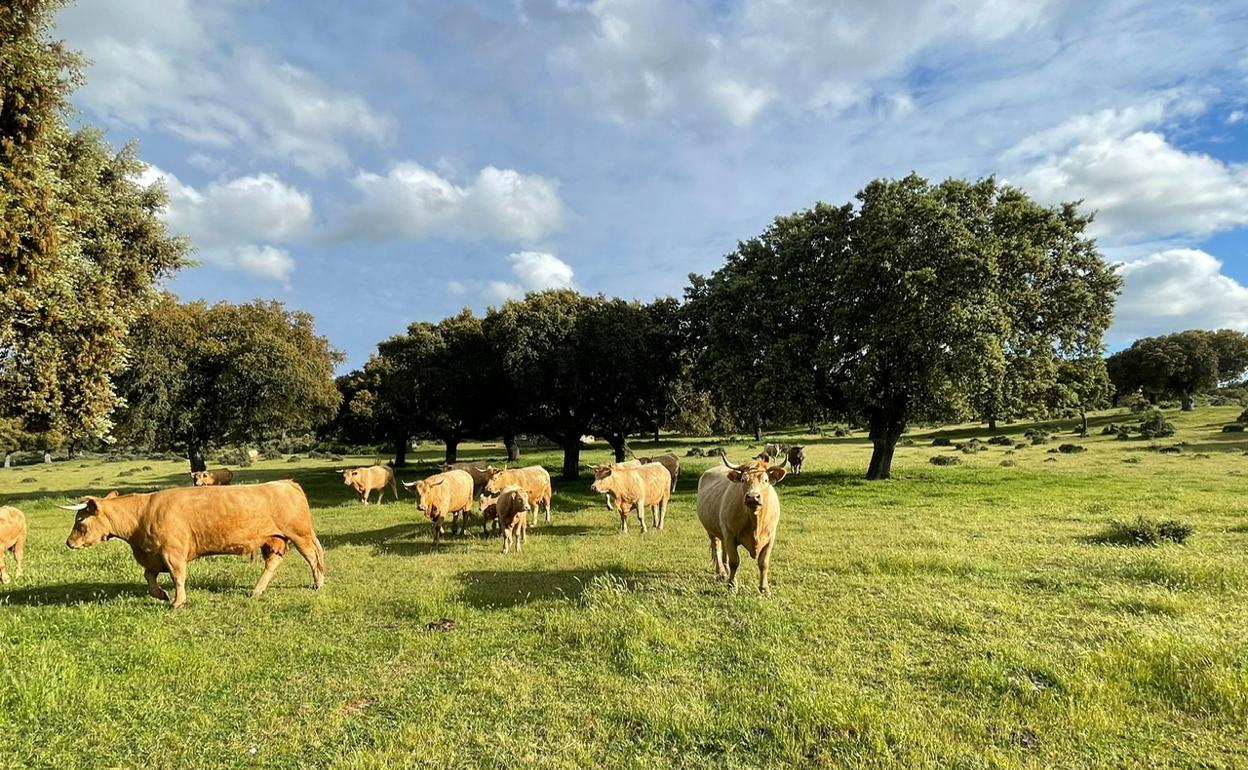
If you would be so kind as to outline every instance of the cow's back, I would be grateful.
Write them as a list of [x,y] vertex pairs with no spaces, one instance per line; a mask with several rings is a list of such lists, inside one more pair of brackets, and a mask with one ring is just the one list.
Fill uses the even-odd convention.
[[430,477],[427,481],[435,482],[440,479],[442,483],[434,488],[434,504],[443,513],[470,509],[474,496],[474,483],[472,477],[467,471],[452,469]]
[[731,494],[735,483],[728,478],[729,469],[721,465],[711,467],[700,476],[696,501],[697,515],[707,532],[718,537],[722,536],[722,522],[725,517],[732,519],[740,506]]
[[670,498],[670,492],[672,476],[664,465],[656,462],[643,465],[636,469],[645,486],[646,502],[651,503]]
[[10,547],[21,537],[25,535],[27,527],[25,516],[19,509],[9,506],[0,506],[0,550]]
[[150,543],[187,542],[192,552],[199,554],[249,552],[244,549],[254,544],[253,550],[267,539],[276,536],[314,537],[309,505],[301,487],[293,481],[279,481],[261,484],[178,488],[151,493],[141,517],[140,530]]
[[391,484],[394,477],[393,469],[388,466],[382,465],[376,465],[368,468],[362,474],[367,488],[371,490],[384,488],[387,484]]

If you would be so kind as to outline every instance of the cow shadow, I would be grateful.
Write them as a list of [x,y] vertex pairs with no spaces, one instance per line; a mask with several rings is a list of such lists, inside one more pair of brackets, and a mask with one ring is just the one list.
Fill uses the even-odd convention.
[[12,585],[0,588],[0,606],[8,605],[21,606],[69,605],[87,603],[99,603],[122,597],[146,597],[146,584],[141,581],[135,582],[86,582],[17,587]]
[[417,531],[417,525],[410,523],[404,523],[372,530],[344,533],[321,533],[318,537],[323,547],[328,550],[344,546],[367,545],[376,546],[393,539],[411,535]]
[[[623,566],[607,566],[589,569],[555,570],[484,570],[463,572],[457,575],[462,587],[458,598],[466,604],[478,609],[502,609],[542,602],[561,601],[578,601],[597,579],[607,580],[630,591],[635,589],[647,575]],[[525,551],[506,558],[522,561],[525,557]]]

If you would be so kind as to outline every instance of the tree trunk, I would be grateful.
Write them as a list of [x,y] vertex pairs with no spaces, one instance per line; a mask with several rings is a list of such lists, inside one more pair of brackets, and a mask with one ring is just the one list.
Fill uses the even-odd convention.
[[507,462],[511,463],[519,461],[520,457],[519,447],[517,443],[514,431],[510,430],[506,430],[503,434],[503,440],[507,455]]
[[1150,405],[1155,406],[1158,404],[1159,399],[1159,395],[1154,392],[1147,394],[1147,399]]
[[994,432],[998,429],[997,420],[995,416],[990,416],[988,419],[988,430]]
[[459,437],[449,437],[444,439],[445,447],[445,463],[449,464],[457,462],[457,449],[459,442]]
[[581,449],[580,436],[565,438],[563,447],[564,451],[564,460],[561,478],[565,480],[576,481],[579,477],[579,458]]
[[755,435],[755,441],[760,443],[763,439],[763,428],[761,420],[756,422]]
[[653,430],[653,440],[656,445],[660,443],[660,425],[656,420]]
[[206,463],[203,452],[203,447],[197,444],[188,444],[187,455],[192,472],[202,471],[206,470]]
[[1088,433],[1088,425],[1087,414],[1085,410],[1081,409],[1080,411],[1081,423],[1081,436],[1087,437]]
[[891,466],[896,446],[904,429],[904,419],[893,415],[883,417],[873,417],[870,422],[869,435],[873,444],[873,451],[866,477],[869,480],[883,480],[891,478]]
[[1189,393],[1184,393],[1182,396],[1182,411],[1194,411],[1193,395]]
[[4,460],[3,467],[7,469],[12,467],[12,458],[15,453],[11,450],[6,450],[4,454]]
[[52,455],[49,450],[45,449],[43,452],[43,461],[45,464],[49,464],[53,462]]
[[620,463],[626,460],[627,441],[625,436],[619,435],[609,434],[604,437],[612,448],[615,462]]
[[394,467],[403,467],[407,466],[406,457],[408,446],[408,436],[401,436],[394,439],[395,443],[394,448],[395,457],[394,462]]

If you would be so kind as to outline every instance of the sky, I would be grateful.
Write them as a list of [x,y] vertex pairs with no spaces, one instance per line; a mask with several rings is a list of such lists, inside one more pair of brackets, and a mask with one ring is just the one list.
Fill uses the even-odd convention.
[[346,368],[361,365],[379,342],[418,320],[437,320],[468,305],[478,311],[533,290],[558,286],[637,299],[681,295],[690,272],[713,272],[740,240],[759,234],[773,218],[824,201],[843,204],[872,179],[917,173],[933,179],[994,175],[1048,204],[1082,199],[1105,257],[1118,264],[1125,283],[1106,342],[1113,350],[1138,337],[1191,328],[1248,328],[1248,3],[1236,1],[1027,0],[507,0],[307,2],[300,0],[82,0],[58,13],[55,33],[90,59],[85,85],[72,96],[79,121],[101,126],[115,146],[137,139],[150,182],[162,177],[171,197],[164,215],[171,231],[191,237],[199,265],[179,272],[167,286],[182,297],[235,301],[273,297],[314,314],[318,330],[347,355]]

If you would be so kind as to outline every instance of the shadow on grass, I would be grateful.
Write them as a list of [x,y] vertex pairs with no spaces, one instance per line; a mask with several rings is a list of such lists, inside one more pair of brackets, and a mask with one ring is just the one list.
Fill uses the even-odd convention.
[[147,595],[146,583],[140,580],[136,582],[88,582],[30,586],[31,587],[0,587],[0,605],[36,606],[49,605],[70,605],[84,603],[97,603],[125,596],[141,597]]
[[[611,566],[591,569],[563,570],[525,570],[471,571],[458,575],[463,587],[459,599],[465,603],[479,609],[506,608],[546,601],[577,601],[596,578],[606,578],[632,591],[645,575],[627,567]],[[513,558],[519,560],[525,557],[523,552]]]

